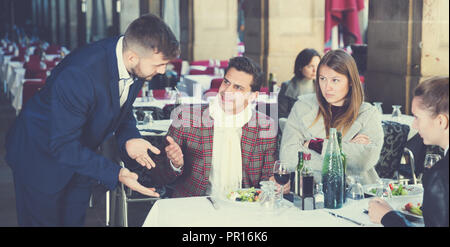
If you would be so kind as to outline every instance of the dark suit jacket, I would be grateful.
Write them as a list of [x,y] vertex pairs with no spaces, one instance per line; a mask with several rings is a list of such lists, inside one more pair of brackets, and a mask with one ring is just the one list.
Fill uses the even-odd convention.
[[[186,105],[174,110],[179,110],[178,118],[174,120],[169,130],[167,135],[172,137],[182,148],[184,157],[184,163],[182,175],[173,170],[168,162],[161,164],[155,168],[155,174],[159,179],[155,182],[161,184],[166,184],[175,181],[173,185],[174,189],[173,197],[200,196],[204,195],[207,189],[211,167],[213,148],[213,137],[214,131],[213,120],[209,114],[209,108],[205,105],[190,106]],[[276,157],[276,150],[277,130],[273,128],[274,124],[272,119],[262,113],[254,111],[251,120],[243,126],[242,131],[241,143],[242,161],[242,188],[255,187],[260,187],[259,182],[270,179],[268,178],[273,175],[273,167]]]
[[114,133],[123,152],[124,144],[128,139],[140,137],[131,109],[135,99],[142,86],[143,81],[137,80],[130,88],[128,98],[121,109],[119,105],[119,97],[118,84],[119,79],[116,53],[115,51],[118,37],[99,41],[73,51],[54,68],[44,87],[33,97],[26,104],[8,133],[6,143],[6,160],[15,174],[17,182],[26,183],[32,187],[41,191],[51,193],[61,190],[75,173],[87,176],[98,180],[110,189],[114,189],[118,182],[119,165],[96,153],[100,144]]

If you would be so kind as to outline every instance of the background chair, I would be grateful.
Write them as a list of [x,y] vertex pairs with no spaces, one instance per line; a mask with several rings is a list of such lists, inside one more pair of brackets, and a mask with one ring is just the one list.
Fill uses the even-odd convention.
[[215,78],[211,80],[211,82],[210,89],[219,89],[222,83],[223,79],[224,78]]
[[391,121],[382,121],[382,125],[384,133],[384,141],[380,155],[380,158],[378,162],[375,167],[375,169],[380,177],[381,178],[388,178],[392,179],[397,178],[398,180],[398,175],[397,173],[407,140],[410,128],[406,125]]
[[41,80],[28,80],[24,82],[23,86],[22,105],[22,106],[26,104],[25,103],[45,85],[45,80],[39,79]]
[[214,68],[212,67],[208,67],[204,70],[195,69],[191,69],[189,72],[189,75],[214,75],[215,73]]
[[[132,191],[127,187],[120,183],[114,191],[106,191],[106,219],[105,226],[121,226],[128,227],[128,213],[129,203],[140,202],[148,202],[153,203],[160,198],[155,198],[144,196],[139,193]],[[125,163],[121,159],[118,149],[116,137],[112,136],[100,145],[100,153],[107,158],[119,164],[120,166],[125,167]]]

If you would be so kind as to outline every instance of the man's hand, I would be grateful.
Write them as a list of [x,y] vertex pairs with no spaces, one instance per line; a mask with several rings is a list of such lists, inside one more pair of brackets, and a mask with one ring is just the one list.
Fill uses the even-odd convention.
[[385,215],[389,212],[393,210],[393,209],[387,202],[380,198],[375,198],[370,201],[369,202],[368,213],[369,217],[372,222],[380,224],[383,217]]
[[168,136],[166,138],[169,143],[169,144],[165,149],[168,159],[172,161],[172,163],[175,167],[179,168],[184,165],[183,154],[181,149],[179,145],[174,141],[172,137]]
[[135,172],[131,172],[126,168],[121,168],[120,172],[119,173],[119,181],[131,189],[145,195],[153,197],[158,197],[160,196],[156,191],[155,193],[155,188],[147,188],[138,183],[137,178],[138,180],[138,176]]
[[129,156],[143,166],[145,166],[149,169],[150,169],[156,166],[154,162],[149,156],[147,151],[150,149],[153,153],[158,154],[160,153],[160,150],[155,147],[148,142],[144,139],[140,138],[135,138],[128,140],[125,145],[126,150]]
[[[283,194],[288,194],[290,191],[290,179],[283,187]],[[281,185],[278,184],[275,179],[274,176],[271,176],[269,179],[269,181],[273,181],[277,187],[277,192],[281,191]]]
[[350,141],[351,143],[366,144],[366,145],[371,143],[371,142],[368,136],[367,135],[359,134],[356,136]]

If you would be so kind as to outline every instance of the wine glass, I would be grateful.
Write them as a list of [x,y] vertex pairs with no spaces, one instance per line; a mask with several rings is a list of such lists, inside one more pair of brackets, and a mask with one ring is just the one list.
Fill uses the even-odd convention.
[[290,170],[287,162],[282,161],[278,160],[274,162],[274,176],[275,180],[281,187],[281,191],[280,198],[278,202],[280,204],[282,203],[283,199],[284,189],[284,185],[285,185],[289,182],[290,178]]
[[348,177],[349,188],[347,192],[347,198],[354,200],[359,200],[364,199],[364,192],[363,187],[360,182],[360,177],[356,175],[352,176],[348,176],[347,179]]
[[392,118],[399,118],[402,114],[400,109],[401,107],[401,105],[392,105],[393,109],[392,114]]
[[373,104],[380,113],[383,114],[382,106],[382,102],[373,102]]
[[426,154],[425,159],[425,163],[424,161],[425,168],[429,168],[428,169],[434,166],[441,158],[441,156],[437,154]]
[[147,96],[148,100],[146,101],[150,102],[153,101],[154,97],[153,96],[153,90],[151,89],[148,90],[148,95]]
[[147,110],[145,112],[144,110],[144,115],[143,124],[153,123],[154,120],[152,115],[153,113],[153,111]]

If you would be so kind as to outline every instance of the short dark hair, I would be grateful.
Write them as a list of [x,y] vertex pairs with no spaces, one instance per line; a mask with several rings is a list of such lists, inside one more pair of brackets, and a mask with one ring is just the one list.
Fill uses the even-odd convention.
[[433,114],[434,117],[442,113],[449,115],[449,77],[433,77],[422,82],[415,88],[414,93],[414,97],[421,97],[422,103],[421,105],[423,106]]
[[256,92],[254,91],[259,91],[264,81],[263,78],[263,74],[261,69],[260,66],[251,59],[247,57],[244,56],[240,57],[235,57],[230,59],[229,62],[227,69],[225,71],[225,75],[230,68],[235,68],[236,70],[244,72],[249,74],[253,76],[253,81],[251,85],[251,91]]
[[300,79],[303,79],[304,77],[303,73],[302,72],[303,67],[307,66],[311,61],[313,57],[318,56],[320,60],[320,56],[319,54],[316,50],[308,48],[307,48],[303,50],[297,55],[295,62],[294,71],[295,76]]
[[128,27],[124,35],[124,48],[130,47],[131,44],[137,45],[144,49],[152,49],[156,53],[162,52],[165,59],[171,60],[177,58],[180,53],[179,43],[168,25],[158,17],[152,14],[146,14],[133,21]]

